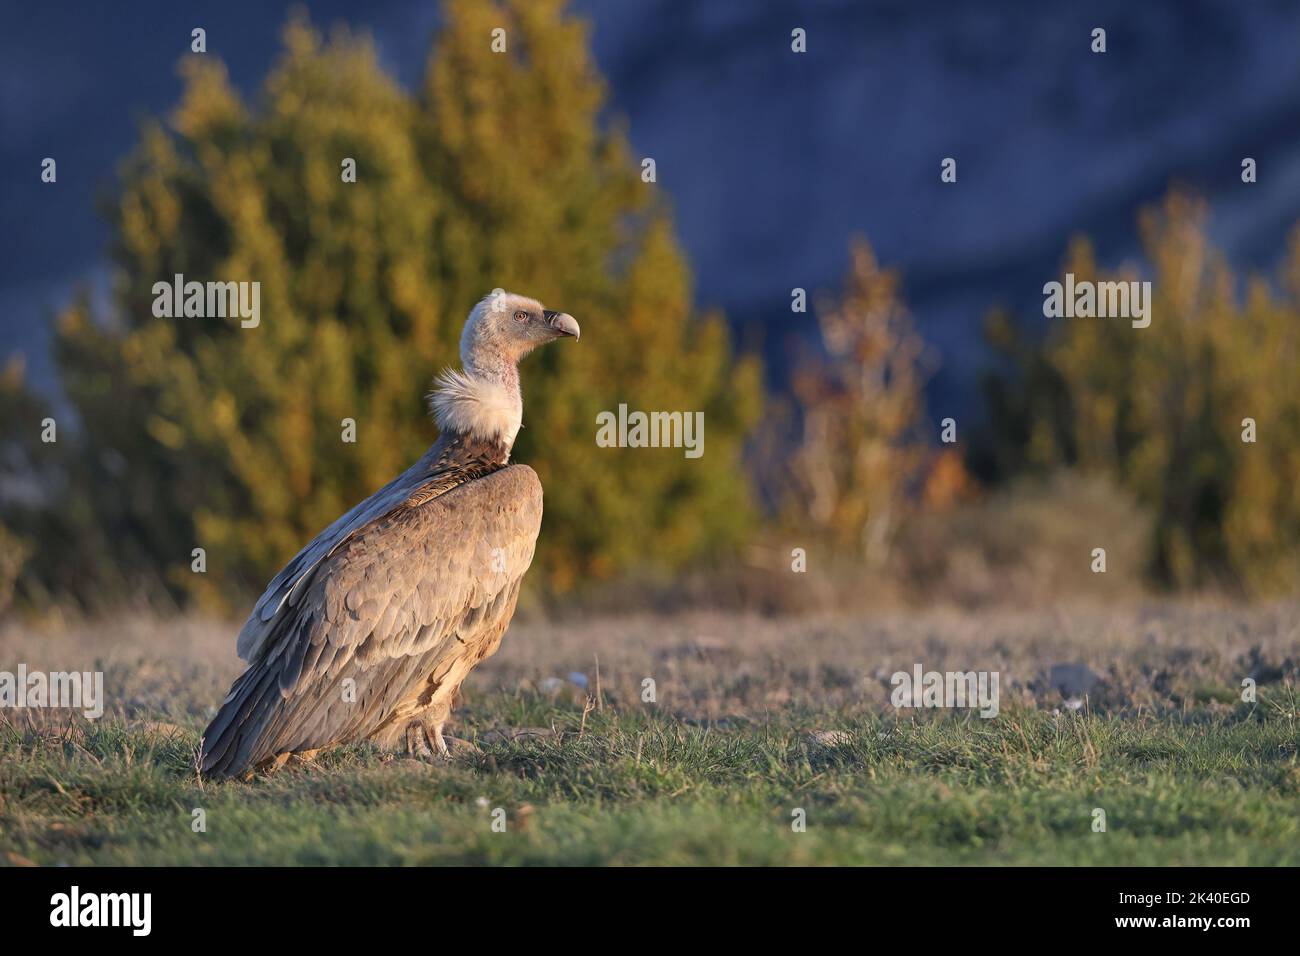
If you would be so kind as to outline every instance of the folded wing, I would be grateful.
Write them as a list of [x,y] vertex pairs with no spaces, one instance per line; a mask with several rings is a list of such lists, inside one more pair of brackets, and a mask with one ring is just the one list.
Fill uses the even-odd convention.
[[281,755],[369,737],[401,717],[422,688],[465,655],[482,654],[486,638],[500,635],[513,613],[521,578],[531,562],[542,515],[542,488],[532,468],[515,464],[438,493],[436,477],[403,487],[401,477],[326,530],[273,580],[240,636],[240,652],[250,662],[204,735],[200,770],[209,777],[231,776]]

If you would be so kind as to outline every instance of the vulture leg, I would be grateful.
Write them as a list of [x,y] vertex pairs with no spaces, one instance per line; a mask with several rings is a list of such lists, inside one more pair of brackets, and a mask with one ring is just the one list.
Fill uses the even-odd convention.
[[451,755],[442,733],[442,723],[431,723],[430,728],[439,756],[445,759],[449,759]]
[[441,701],[434,704],[432,708],[425,713],[425,729],[429,740],[436,749],[438,756],[444,759],[450,759],[451,754],[443,735],[443,728],[449,721],[451,709],[451,701],[455,695],[454,689],[452,694]]
[[406,755],[413,758],[431,762],[450,759],[451,755],[442,733],[442,722],[422,722],[417,720],[408,724],[405,731],[405,749]]
[[433,755],[425,729],[421,723],[413,721],[407,726],[405,734],[406,754],[412,758],[429,760]]

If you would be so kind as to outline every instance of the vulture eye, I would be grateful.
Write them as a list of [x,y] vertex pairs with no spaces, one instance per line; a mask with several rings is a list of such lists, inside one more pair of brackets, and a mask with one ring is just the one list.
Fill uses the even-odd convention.
[[523,322],[527,321],[528,317],[528,313],[522,310],[514,312],[514,318],[518,321]]

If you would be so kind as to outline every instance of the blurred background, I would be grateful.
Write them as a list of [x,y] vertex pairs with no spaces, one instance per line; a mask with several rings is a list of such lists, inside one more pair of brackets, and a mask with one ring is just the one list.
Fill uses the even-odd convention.
[[[1300,578],[1300,249],[1294,229],[1300,217],[1300,3],[984,3],[395,2],[133,5],[8,9],[0,45],[6,255],[0,258],[0,612],[135,605],[239,610],[308,538],[417,457],[435,436],[422,400],[433,373],[451,361],[466,310],[499,285],[572,312],[584,325],[581,346],[537,354],[525,370],[526,424],[514,456],[540,471],[548,508],[529,598],[536,605],[730,603],[775,611],[873,601],[989,603],[1207,590],[1251,599],[1295,591]],[[1064,274],[1153,281],[1153,323],[1042,318],[1043,285]],[[705,411],[706,455],[595,447],[595,415],[624,401],[632,408]],[[194,281],[260,281],[262,325],[152,317],[152,284],[178,273]],[[957,159],[957,183],[940,182],[943,158]],[[357,182],[340,182],[342,158],[356,159]],[[206,53],[189,53],[193,28],[206,30]],[[356,419],[357,442],[340,441],[341,419]],[[43,158],[57,160],[57,182],[41,182]],[[1093,28],[1107,30],[1105,54],[1091,52]],[[794,28],[807,31],[807,53],[791,52]],[[1096,547],[1107,549],[1106,575],[1092,573]],[[1257,182],[1242,182],[1244,158],[1257,161]],[[655,159],[656,182],[641,180],[643,158]],[[506,53],[491,50],[495,28],[506,29]]]

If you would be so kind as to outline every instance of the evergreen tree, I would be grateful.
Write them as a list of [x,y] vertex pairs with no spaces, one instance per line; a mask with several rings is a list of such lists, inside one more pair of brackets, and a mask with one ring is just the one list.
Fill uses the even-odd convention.
[[[81,419],[78,469],[95,525],[104,530],[113,563],[138,579],[160,574],[172,590],[216,602],[261,584],[307,539],[416,458],[435,437],[422,397],[435,371],[457,363],[457,340],[467,309],[495,286],[532,294],[579,317],[585,331],[580,345],[539,354],[524,366],[526,421],[514,457],[537,468],[548,493],[538,579],[560,589],[648,562],[671,567],[737,546],[750,519],[739,445],[757,413],[758,373],[752,361],[733,361],[723,320],[692,316],[690,281],[656,186],[641,182],[623,135],[600,124],[603,88],[587,53],[585,29],[551,1],[506,6],[453,2],[431,58],[424,95],[412,97],[381,70],[370,42],[339,29],[326,41],[301,19],[286,26],[284,51],[252,105],[243,102],[212,55],[186,58],[184,95],[169,124],[150,123],[124,169],[114,206],[115,309],[101,322],[82,304],[61,317],[56,344],[63,384]],[[640,408],[706,411],[705,457],[686,461],[680,449],[622,450],[595,446],[596,414],[623,401]],[[179,274],[187,281],[260,282],[260,324],[245,329],[236,318],[156,318],[154,286]],[[206,549],[207,574],[192,573],[191,552]],[[507,29],[506,53],[492,52],[492,29]],[[355,421],[355,444],[344,441],[344,419]],[[345,181],[345,160],[355,160],[355,182]]]
[[[538,557],[558,588],[641,564],[673,567],[694,558],[726,552],[740,542],[752,518],[741,460],[741,440],[757,418],[761,379],[753,360],[732,361],[726,327],[720,316],[696,317],[691,312],[691,282],[655,184],[644,183],[622,132],[600,128],[605,88],[589,55],[586,26],[564,16],[562,0],[516,0],[504,5],[456,0],[447,5],[447,24],[431,57],[425,85],[425,150],[430,176],[448,196],[436,225],[441,270],[459,301],[471,301],[493,286],[526,291],[577,316],[585,333],[580,346],[538,353],[524,368],[526,423],[516,446],[516,458],[536,466],[546,491],[546,516]],[[705,412],[705,454],[688,461],[679,449],[608,449],[594,443],[596,415],[624,402],[632,408]],[[493,39],[504,39],[505,53],[494,50]]]

